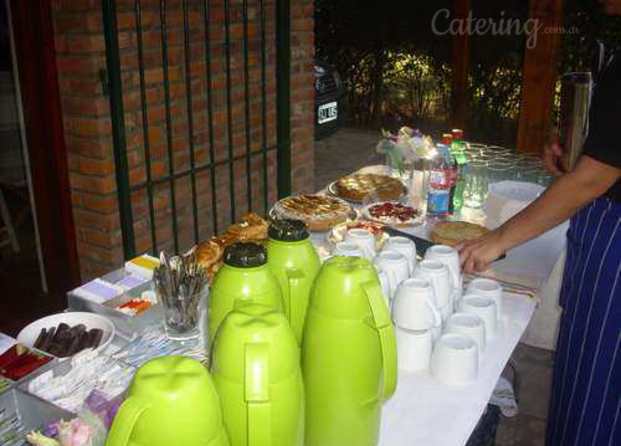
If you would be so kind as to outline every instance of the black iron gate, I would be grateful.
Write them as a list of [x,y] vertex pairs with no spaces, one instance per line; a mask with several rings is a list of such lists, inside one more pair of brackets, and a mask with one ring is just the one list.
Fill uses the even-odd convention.
[[236,220],[242,212],[253,210],[266,213],[272,200],[291,192],[290,143],[290,8],[288,0],[135,0],[133,5],[115,0],[102,0],[107,70],[102,76],[109,97],[122,237],[125,257],[130,259],[138,252],[165,249],[179,252]]

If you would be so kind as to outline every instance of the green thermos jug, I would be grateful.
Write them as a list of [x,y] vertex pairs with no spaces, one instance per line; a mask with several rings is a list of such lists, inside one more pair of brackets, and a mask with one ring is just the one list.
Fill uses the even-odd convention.
[[222,323],[213,344],[211,370],[215,385],[222,403],[224,423],[233,446],[304,446],[304,389],[300,365],[299,347],[284,314],[259,304],[240,302]]
[[196,446],[229,446],[229,442],[223,422],[220,402],[211,377],[206,367],[197,361],[189,358],[178,356],[165,356],[147,362],[137,371],[130,386],[127,399],[123,403],[115,417],[106,441],[106,446],[168,446],[173,445]]
[[269,240],[267,244],[268,266],[277,278],[280,284],[283,297],[284,311],[299,344],[301,343],[309,297],[312,285],[321,265],[318,255],[310,240],[310,236],[304,222],[297,220],[283,220],[274,220],[268,229]]
[[372,264],[364,258],[336,256],[324,263],[316,279],[309,303],[302,346],[302,365],[306,395],[306,446],[375,446],[378,442],[382,403],[391,397],[395,390],[397,379],[397,359],[395,335],[387,306],[376,271]]
[[219,326],[229,312],[233,310],[237,301],[245,300],[263,304],[271,307],[279,311],[283,311],[282,295],[279,282],[267,266],[267,252],[263,246],[255,243],[244,242],[233,244],[225,249],[223,266],[216,274],[211,287],[207,315],[208,339],[212,343]]

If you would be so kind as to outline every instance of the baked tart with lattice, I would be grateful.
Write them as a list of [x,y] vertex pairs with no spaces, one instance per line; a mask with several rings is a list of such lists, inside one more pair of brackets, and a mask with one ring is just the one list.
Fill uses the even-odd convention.
[[438,223],[435,225],[431,233],[431,238],[434,243],[443,245],[454,246],[464,241],[477,239],[491,232],[483,226],[462,221],[447,221]]
[[301,220],[305,222],[311,231],[326,231],[338,224],[345,222],[351,217],[354,212],[351,206],[345,201],[335,197],[323,195],[302,194],[302,195],[293,196],[282,199],[274,205],[273,212],[275,217],[282,218]]
[[343,177],[331,185],[330,191],[335,195],[346,200],[354,202],[361,202],[370,200],[377,201],[388,201],[397,200],[404,194],[405,190],[403,183],[398,179],[386,175],[374,174],[354,174]]

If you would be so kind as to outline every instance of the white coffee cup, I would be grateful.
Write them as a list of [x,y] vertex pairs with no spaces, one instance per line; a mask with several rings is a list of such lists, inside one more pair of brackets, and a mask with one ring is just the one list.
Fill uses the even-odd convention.
[[453,333],[465,335],[473,339],[477,345],[479,356],[485,350],[486,344],[485,326],[483,321],[477,314],[459,312],[451,315],[446,324],[446,333]]
[[375,257],[374,263],[379,271],[383,271],[385,273],[388,280],[390,292],[389,297],[391,300],[394,296],[397,288],[401,282],[409,277],[409,266],[406,258],[401,253],[390,250],[384,250]]
[[387,304],[389,309],[391,306],[391,294],[390,281],[385,271],[380,271],[376,268],[381,288]]
[[503,289],[499,282],[491,279],[483,278],[474,278],[467,287],[467,294],[472,294],[491,298],[495,302],[497,311],[497,318],[499,322],[502,318],[503,298]]
[[427,330],[442,324],[441,313],[435,307],[433,290],[429,281],[425,279],[410,278],[403,281],[396,290],[392,305],[392,315],[395,326],[410,330]]
[[397,350],[398,366],[400,370],[415,372],[429,370],[433,343],[432,340],[432,333],[428,330],[410,330],[399,327],[395,327],[395,331],[397,346]]
[[446,265],[450,272],[452,277],[453,284],[455,288],[461,288],[463,284],[462,277],[459,255],[458,251],[452,247],[444,245],[435,245],[428,248],[425,254],[425,260],[434,260]]
[[437,261],[429,260],[424,260],[419,263],[414,273],[414,277],[420,278],[424,278],[430,281],[434,290],[436,305],[437,308],[443,308],[450,304],[452,305],[451,299],[452,295],[452,281],[450,273],[447,267],[443,264]]
[[442,323],[445,324],[450,316],[453,314],[453,308],[451,304],[450,303],[444,307],[441,307],[439,310],[441,315]]
[[405,237],[401,236],[393,236],[388,239],[384,245],[384,249],[393,250],[402,253],[408,260],[410,271],[409,269],[410,275],[415,271],[417,260],[417,254],[416,247],[415,243],[411,240]]
[[463,385],[475,381],[478,375],[478,368],[479,362],[477,345],[471,338],[460,334],[448,333],[450,334],[443,334],[435,343],[431,359],[430,366],[432,376],[442,383],[449,385]]
[[336,243],[334,251],[334,255],[347,256],[364,257],[364,254],[357,244],[347,241],[344,241]]
[[485,326],[486,338],[488,341],[496,335],[497,331],[497,312],[495,302],[490,298],[478,295],[466,294],[461,301],[461,312],[474,314],[480,317],[483,321]]
[[375,257],[375,236],[369,231],[365,229],[359,228],[353,228],[349,229],[345,235],[345,241],[347,241],[355,244],[359,247],[363,254],[363,256],[371,260]]

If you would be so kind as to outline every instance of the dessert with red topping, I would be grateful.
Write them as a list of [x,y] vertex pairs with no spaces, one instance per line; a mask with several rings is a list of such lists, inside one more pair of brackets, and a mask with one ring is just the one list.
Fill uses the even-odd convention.
[[396,202],[384,202],[369,206],[366,209],[366,216],[371,220],[380,222],[389,225],[405,225],[414,223],[419,214],[417,210],[412,207]]

